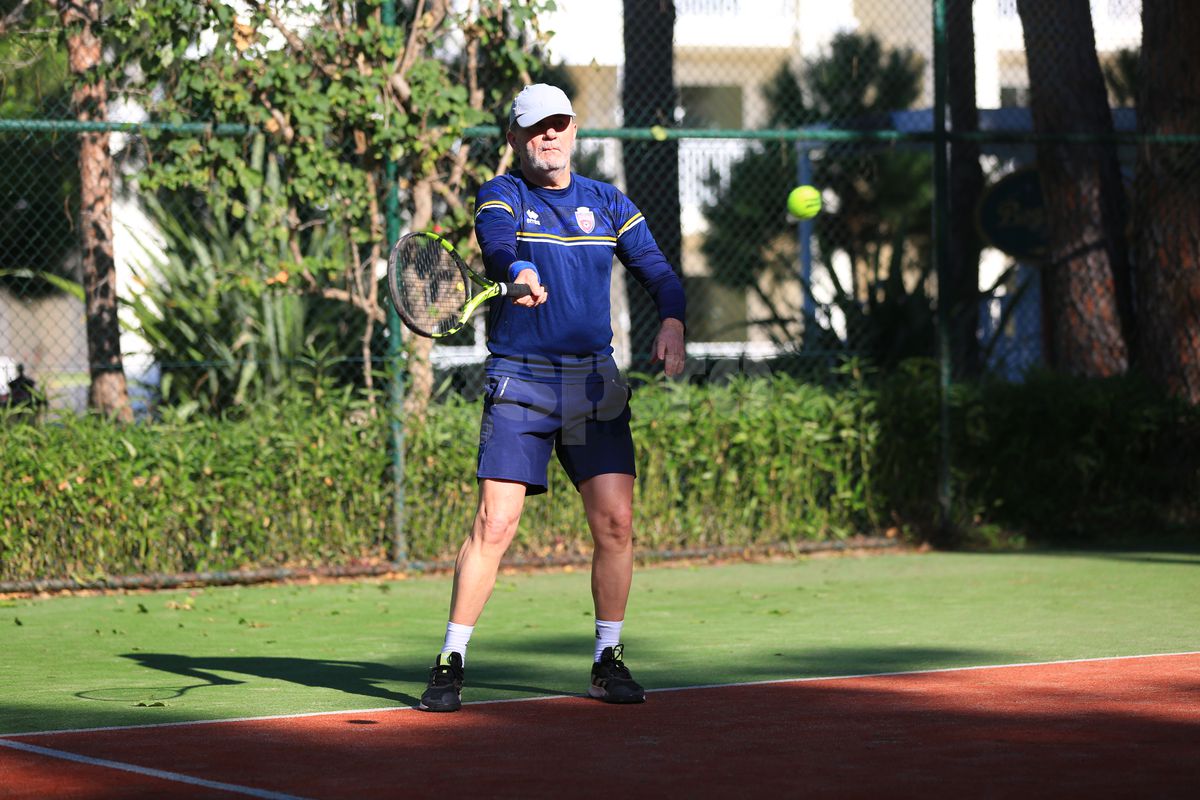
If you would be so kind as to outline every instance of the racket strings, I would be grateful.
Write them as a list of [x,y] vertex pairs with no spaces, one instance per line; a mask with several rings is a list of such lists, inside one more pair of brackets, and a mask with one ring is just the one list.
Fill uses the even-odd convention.
[[413,237],[402,245],[398,258],[401,266],[399,283],[402,312],[407,315],[411,323],[431,334],[447,333],[458,325],[463,305],[470,299],[466,281],[453,256],[435,238]]

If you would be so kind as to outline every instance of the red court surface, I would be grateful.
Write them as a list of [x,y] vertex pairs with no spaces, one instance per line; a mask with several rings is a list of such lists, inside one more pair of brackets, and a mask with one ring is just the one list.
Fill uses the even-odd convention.
[[[642,706],[614,707],[580,697],[470,704],[455,714],[429,714],[408,709],[4,737],[0,742],[0,798],[261,797],[356,798],[393,797],[740,797],[1200,797],[1200,653],[658,691]],[[12,747],[51,748],[56,754],[16,750]],[[117,763],[81,763],[67,756]]]

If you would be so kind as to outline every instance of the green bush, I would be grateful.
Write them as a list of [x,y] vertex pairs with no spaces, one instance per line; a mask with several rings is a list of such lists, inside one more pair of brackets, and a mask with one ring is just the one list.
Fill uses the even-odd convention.
[[1021,385],[991,382],[967,389],[956,410],[955,461],[957,482],[975,505],[975,517],[1028,533],[1035,540],[1060,542],[1137,539],[1200,531],[1200,409],[1166,398],[1151,385],[1135,378],[1088,380],[1038,372]]
[[[954,521],[963,533],[983,527],[999,528],[1038,543],[1129,540],[1150,537],[1196,536],[1200,529],[1200,409],[1171,399],[1136,376],[1096,380],[1040,372],[1017,384],[994,381],[953,385],[950,433]],[[936,497],[939,425],[937,364],[927,361],[912,361],[879,382],[877,406],[881,440],[872,462],[883,511],[917,531],[932,531],[937,521]]]
[[[834,393],[785,378],[762,380],[741,379],[722,386],[696,387],[681,383],[663,383],[642,388],[635,396],[633,424],[639,474],[635,506],[635,527],[639,547],[651,549],[750,544],[845,536],[875,527],[869,485],[864,478],[875,434],[869,394],[857,388]],[[407,430],[405,459],[406,529],[412,556],[421,559],[452,558],[474,515],[477,498],[474,476],[480,405],[453,395],[441,402],[425,423]],[[579,497],[561,469],[551,464],[548,494],[528,500],[513,553],[541,556],[588,550],[590,541]]]
[[[0,577],[7,579],[69,575],[84,578],[116,573],[218,569],[269,564],[340,563],[359,558],[383,558],[389,553],[392,520],[388,418],[344,396],[318,402],[297,397],[251,410],[245,417],[200,417],[122,427],[96,416],[64,417],[49,425],[0,425],[0,446],[6,454],[0,473]],[[704,388],[672,383],[642,388],[635,401],[635,436],[639,450],[637,521],[640,546],[656,548],[765,542],[842,536],[874,526],[871,495],[865,476],[874,437],[870,396],[862,390],[829,391],[784,379],[745,380]],[[452,396],[406,434],[405,526],[412,558],[450,558],[468,529],[476,504],[474,470],[480,406]],[[552,466],[549,495],[530,500],[514,553],[539,555],[587,550],[589,540],[579,498],[559,468]]]
[[[92,415],[38,423],[0,419],[0,579],[211,570],[280,565],[337,564],[388,557],[393,533],[389,419],[347,391],[331,396],[291,396],[234,417],[188,417],[124,427]],[[639,468],[634,522],[640,550],[836,539],[896,526],[919,535],[935,522],[939,431],[936,364],[913,361],[895,373],[871,381],[851,367],[839,387],[822,387],[785,377],[737,378],[721,384],[651,383],[635,391],[633,421]],[[1035,374],[1024,384],[987,383],[956,386],[952,401],[952,437],[956,522],[966,528],[1001,528],[1044,543],[1200,530],[1200,410],[1170,401],[1135,379],[1092,381]],[[414,560],[451,558],[469,527],[476,503],[474,471],[480,404],[454,396],[440,401],[425,422],[406,431],[405,529]],[[578,497],[560,469],[552,465],[549,494],[529,500],[513,555],[584,553],[591,546]]]
[[873,395],[857,381],[841,389],[827,389],[778,376],[771,378],[741,378],[722,385],[665,384],[666,391],[645,391],[635,398],[635,433],[643,479],[639,483],[637,530],[648,545],[655,547],[731,545],[844,537],[876,528],[879,517],[869,470],[878,434]]
[[195,416],[188,420],[120,426],[96,415],[62,417],[52,423],[0,425],[0,448],[5,453],[0,473],[0,576],[7,578],[60,577],[94,578],[104,574],[225,569],[256,564],[339,563],[366,552],[381,552],[387,536],[385,510],[389,502],[387,428],[367,419],[365,410],[346,402],[321,405],[293,398],[271,407],[258,407],[240,420]]

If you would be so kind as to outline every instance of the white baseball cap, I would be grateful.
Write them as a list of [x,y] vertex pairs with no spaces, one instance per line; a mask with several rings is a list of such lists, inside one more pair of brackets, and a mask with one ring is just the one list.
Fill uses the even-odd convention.
[[561,115],[576,116],[569,99],[563,91],[557,87],[547,84],[534,84],[526,86],[513,100],[509,117],[509,124],[521,127],[528,127],[550,116]]

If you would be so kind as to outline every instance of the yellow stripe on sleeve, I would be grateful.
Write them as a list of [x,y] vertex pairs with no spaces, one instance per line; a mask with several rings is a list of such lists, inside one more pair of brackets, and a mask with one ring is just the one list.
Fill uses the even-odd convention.
[[618,237],[624,234],[627,230],[644,221],[644,216],[640,213],[636,214],[621,227],[617,233]]
[[484,211],[492,208],[505,210],[512,216],[515,218],[515,214],[510,206],[502,201],[498,200],[489,200],[480,205],[476,210],[476,217]]

